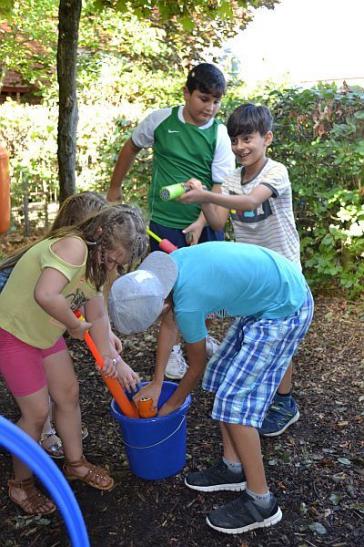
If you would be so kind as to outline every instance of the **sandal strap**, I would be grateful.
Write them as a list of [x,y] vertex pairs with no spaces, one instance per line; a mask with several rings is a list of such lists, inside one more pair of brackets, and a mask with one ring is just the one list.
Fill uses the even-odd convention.
[[77,479],[94,486],[101,486],[103,480],[109,479],[113,484],[113,482],[106,469],[100,466],[93,464],[86,459],[84,455],[79,460],[71,462],[66,460],[63,468],[67,477],[67,467],[69,472],[71,468],[76,468],[82,466],[87,467],[87,472],[82,476],[76,476]]
[[81,478],[85,480],[89,478],[92,480],[97,477],[101,479],[104,478],[107,473],[105,469],[90,462],[86,460],[85,456],[82,456],[81,459],[73,462],[66,461],[65,464],[66,468],[68,466],[76,468],[82,466],[86,467],[89,471]]
[[26,491],[30,489],[34,486],[34,477],[32,476],[27,479],[19,480],[13,479],[9,479],[8,482],[8,487],[13,487],[22,489]]
[[73,461],[65,460],[65,466],[76,467],[93,465],[89,462],[87,461],[84,455],[82,455],[82,456],[79,460]]
[[[22,508],[26,512],[31,514],[36,513],[40,510],[40,508],[53,503],[44,495],[39,491],[35,485],[34,478],[35,477],[31,477],[23,480],[18,480],[12,479],[8,480],[9,493],[10,499]],[[23,490],[26,494],[26,498],[18,502],[11,494],[11,488],[18,488]],[[45,514],[55,511],[55,506],[54,509],[50,511],[46,511]]]

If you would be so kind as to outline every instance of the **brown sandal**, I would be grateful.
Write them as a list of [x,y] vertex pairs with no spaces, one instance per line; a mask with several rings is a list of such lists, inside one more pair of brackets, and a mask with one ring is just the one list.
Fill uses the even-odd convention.
[[[8,481],[8,494],[11,501],[20,507],[25,513],[33,515],[45,515],[53,513],[56,509],[56,505],[48,498],[37,489],[34,483],[34,477],[29,477],[31,478],[20,481],[12,479]],[[12,488],[22,489],[26,494],[26,498],[19,500],[14,497],[11,492]],[[51,509],[43,509],[48,506]]]
[[[92,464],[86,460],[85,456],[82,456],[80,460],[72,462],[66,461],[63,467],[64,473],[68,480],[79,480],[97,489],[104,491],[108,491],[112,489],[114,485],[114,480],[109,475],[105,468]],[[81,466],[88,467],[88,472],[83,476],[74,473],[73,469]],[[106,484],[102,484],[107,480],[109,481]]]

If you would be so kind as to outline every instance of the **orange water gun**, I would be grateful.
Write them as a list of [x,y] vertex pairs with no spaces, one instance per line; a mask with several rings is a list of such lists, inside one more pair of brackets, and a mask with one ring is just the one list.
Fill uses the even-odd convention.
[[[126,395],[122,387],[116,378],[109,377],[102,374],[102,377],[109,390],[123,414],[130,418],[139,418],[139,414],[135,405]],[[104,361],[93,340],[89,332],[87,330],[84,334],[84,338],[87,345],[96,362],[97,367],[102,371],[104,365]],[[79,319],[84,320],[83,316],[79,310],[73,312]]]

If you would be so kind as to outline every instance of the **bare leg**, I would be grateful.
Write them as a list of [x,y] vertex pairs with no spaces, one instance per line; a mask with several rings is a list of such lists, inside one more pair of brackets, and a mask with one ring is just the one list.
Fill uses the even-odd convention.
[[[48,380],[49,392],[54,403],[54,418],[57,431],[61,438],[63,445],[66,462],[73,462],[72,471],[73,476],[82,478],[88,476],[90,469],[90,464],[83,457],[81,426],[81,415],[79,403],[79,395],[78,382],[74,370],[72,360],[67,350],[49,356],[44,360],[44,364]],[[97,482],[99,487],[107,487],[114,484],[106,471],[99,469]]]
[[236,463],[241,463],[238,455],[233,444],[233,442],[230,436],[230,433],[225,423],[219,421],[223,442],[223,455],[226,460]]
[[256,429],[251,427],[238,424],[230,424],[226,423],[225,425],[240,461],[242,463],[247,481],[247,488],[252,491],[258,494],[265,494],[268,490],[262,458],[260,440],[259,435]]
[[[55,507],[52,501],[40,494],[34,486],[27,487],[20,481],[27,481],[32,478],[32,472],[22,461],[14,456],[13,459],[13,465],[15,480],[9,481],[9,494],[11,498],[15,503],[19,503],[25,511],[37,514],[48,513],[54,511]],[[35,441],[39,442],[43,426],[48,414],[48,389],[45,387],[34,393],[24,397],[15,397],[17,403],[21,412],[21,416],[17,425]],[[27,502],[28,499],[33,501]]]
[[[37,392],[24,397],[16,397],[15,399],[21,412],[21,416],[17,424],[20,428],[37,442],[40,440],[42,429],[48,414],[48,391],[46,386]],[[30,477],[32,474],[31,470],[20,460],[14,456],[13,461],[15,480],[24,480]]]
[[53,401],[53,407],[54,419],[57,431],[62,440],[66,458],[70,461],[75,461],[80,459],[82,455],[81,424],[81,416],[78,397],[78,382],[74,371],[73,364],[68,351],[65,350],[49,356],[44,360],[50,394]]
[[283,395],[288,393],[291,391],[292,387],[292,379],[293,369],[292,364],[290,364],[282,379],[280,384],[278,388],[278,393]]

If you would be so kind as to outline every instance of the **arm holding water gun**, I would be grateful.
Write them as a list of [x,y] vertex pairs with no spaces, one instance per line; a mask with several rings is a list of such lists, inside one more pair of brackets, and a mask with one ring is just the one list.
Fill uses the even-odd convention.
[[269,187],[262,184],[252,190],[249,194],[243,195],[234,195],[212,192],[204,189],[202,184],[198,179],[191,178],[186,183],[188,190],[179,198],[181,202],[188,204],[195,203],[201,204],[203,212],[209,225],[216,230],[223,229],[224,226],[229,216],[230,210],[237,211],[250,211],[255,210],[264,202],[271,197],[272,191]]
[[122,349],[122,345],[119,339],[112,333],[109,318],[106,309],[104,298],[101,294],[86,303],[85,308],[85,314],[90,323],[86,323],[90,326],[90,333],[103,359],[104,364],[103,373],[104,374],[113,378],[117,378],[121,385],[128,390],[134,390],[139,380],[138,374],[133,371],[130,366],[125,363],[119,354]]

